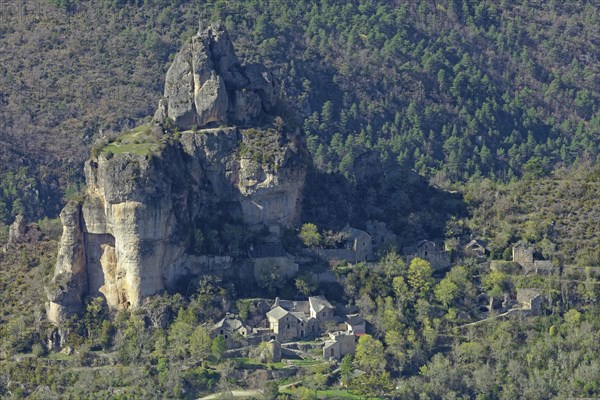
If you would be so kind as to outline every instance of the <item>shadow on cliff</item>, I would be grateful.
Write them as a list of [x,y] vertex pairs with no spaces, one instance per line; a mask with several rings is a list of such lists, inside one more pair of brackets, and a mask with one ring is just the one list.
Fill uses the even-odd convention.
[[307,176],[302,208],[302,223],[313,222],[322,230],[340,230],[347,224],[365,230],[367,221],[374,220],[384,222],[397,236],[399,250],[422,239],[443,239],[448,236],[459,236],[466,233],[456,224],[456,220],[466,215],[466,207],[461,193],[442,190],[431,185],[413,170],[395,165],[385,167],[359,159],[347,176],[338,172],[330,173],[321,171],[313,166]]

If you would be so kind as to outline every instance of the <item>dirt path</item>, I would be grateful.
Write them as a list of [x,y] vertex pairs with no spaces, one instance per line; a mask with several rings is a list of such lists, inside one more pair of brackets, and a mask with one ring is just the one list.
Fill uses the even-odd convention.
[[[232,390],[231,392],[232,396],[238,398],[257,397],[261,395],[262,393],[258,390],[248,389],[250,390]],[[223,394],[221,393],[217,393],[198,399],[199,400],[211,400],[221,398],[219,397]]]
[[[252,389],[245,390],[232,390],[231,392],[232,396],[237,398],[254,397],[258,397],[262,394],[260,390]],[[300,384],[303,381],[299,381],[284,385],[278,387],[280,392],[281,391]],[[216,393],[199,399],[197,400],[211,400],[218,399],[223,393]]]
[[517,312],[529,311],[528,309],[518,308],[513,308],[501,314],[490,316],[484,319],[458,326],[459,329],[462,328],[476,325],[492,320],[504,317]]

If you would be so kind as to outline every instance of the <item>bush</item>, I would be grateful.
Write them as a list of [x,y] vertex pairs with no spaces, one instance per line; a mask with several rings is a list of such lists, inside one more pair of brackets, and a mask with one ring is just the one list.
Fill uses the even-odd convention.
[[311,248],[318,247],[322,241],[322,237],[318,230],[317,226],[312,223],[307,223],[302,226],[299,236],[305,246]]
[[37,358],[43,357],[44,356],[47,354],[47,350],[45,346],[43,344],[39,343],[34,343],[32,346],[31,351],[33,355]]

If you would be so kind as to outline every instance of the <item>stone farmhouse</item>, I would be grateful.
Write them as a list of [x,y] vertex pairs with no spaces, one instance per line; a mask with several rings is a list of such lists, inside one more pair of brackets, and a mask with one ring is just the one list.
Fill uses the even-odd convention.
[[336,249],[318,249],[314,251],[318,254],[317,255],[329,261],[345,261],[354,264],[360,262],[369,261],[373,259],[373,241],[371,235],[364,231],[347,226],[341,233],[344,235],[345,239],[341,247]]
[[528,242],[520,241],[512,247],[512,261],[522,267],[525,273],[536,273],[549,274],[555,272],[555,267],[552,261],[544,260],[538,255],[536,253],[534,249]]
[[211,337],[222,336],[230,349],[240,349],[247,345],[254,346],[264,342],[278,346],[278,351],[273,350],[274,359],[281,359],[281,344],[292,342],[299,340],[318,337],[325,331],[325,324],[330,323],[334,326],[339,323],[338,330],[329,334],[329,338],[323,344],[323,357],[327,359],[340,359],[347,354],[354,354],[358,337],[366,333],[366,321],[358,314],[347,315],[345,319],[334,316],[335,307],[323,296],[311,296],[307,300],[297,301],[283,300],[276,298],[274,302],[267,299],[254,299],[253,311],[246,319],[247,324],[236,315],[229,313],[222,319],[212,326]]
[[356,336],[347,332],[339,331],[341,332],[330,333],[330,339],[324,343],[323,352],[323,357],[327,359],[333,358],[338,360],[342,358],[347,354],[354,354],[356,350]]
[[542,314],[542,306],[545,299],[540,290],[531,288],[521,288],[517,290],[517,302],[521,305],[522,309],[529,310],[531,315],[537,316]]
[[468,243],[464,246],[463,250],[465,255],[476,258],[481,259],[485,259],[488,253],[485,243],[477,239],[473,239]]
[[277,338],[281,341],[289,341],[317,335],[321,333],[325,322],[333,320],[334,314],[334,308],[325,297],[320,296],[309,297],[308,301],[289,301],[276,299],[271,310],[266,313],[270,329]]
[[373,251],[377,251],[389,249],[390,247],[395,248],[397,241],[397,235],[387,228],[387,225],[383,222],[375,220],[369,220],[366,224],[366,230],[368,234],[372,237],[372,241]]
[[405,247],[403,251],[408,264],[413,258],[420,258],[429,262],[433,270],[442,270],[450,267],[451,264],[450,259],[450,254],[444,249],[443,244],[427,240],[421,240],[416,245]]
[[219,335],[223,337],[226,341],[229,347],[231,347],[238,337],[245,337],[248,335],[249,331],[248,327],[244,325],[242,321],[233,315],[228,313],[223,319],[219,321],[212,327],[211,332],[211,338]]
[[348,333],[354,335],[358,336],[366,333],[366,322],[358,313],[353,315],[348,315],[345,323]]

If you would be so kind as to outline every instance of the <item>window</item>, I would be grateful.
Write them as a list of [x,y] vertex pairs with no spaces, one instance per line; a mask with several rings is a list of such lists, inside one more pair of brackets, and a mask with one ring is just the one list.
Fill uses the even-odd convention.
[[290,324],[287,324],[287,329],[290,329]]
[[223,329],[222,329],[219,331],[222,336],[224,333]]

